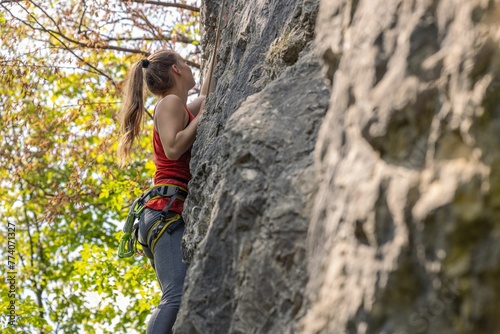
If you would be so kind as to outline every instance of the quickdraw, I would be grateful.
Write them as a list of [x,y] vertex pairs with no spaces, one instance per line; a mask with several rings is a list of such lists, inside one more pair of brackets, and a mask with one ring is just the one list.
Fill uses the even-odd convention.
[[[181,187],[169,184],[160,184],[151,188],[142,194],[139,198],[135,200],[130,208],[126,221],[123,227],[124,234],[121,237],[118,249],[118,258],[125,258],[137,255],[142,255],[142,252],[138,250],[137,246],[138,240],[138,232],[139,222],[136,222],[142,213],[146,204],[151,200],[162,197],[170,197],[169,201],[161,213],[160,220],[154,224],[148,233],[148,240],[150,233],[155,238],[153,246],[164,231],[169,229],[173,229],[182,221],[179,214],[171,215],[169,210],[174,201],[178,199],[184,201],[187,195],[187,190]],[[156,228],[161,225],[161,230]],[[144,248],[145,245],[140,243]]]

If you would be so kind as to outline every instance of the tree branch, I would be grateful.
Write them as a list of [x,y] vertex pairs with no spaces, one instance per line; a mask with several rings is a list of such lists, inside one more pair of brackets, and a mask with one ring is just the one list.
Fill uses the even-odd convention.
[[[23,7],[22,9],[27,12],[28,16],[30,16],[34,21],[37,24],[41,27],[41,30],[47,33],[58,41],[64,48],[66,50],[75,56],[78,60],[87,65],[87,66],[106,78],[115,86],[117,86],[113,79],[108,75],[93,65],[86,61],[78,55],[67,45],[57,36],[66,37],[55,31],[45,28],[33,14]],[[37,29],[29,24],[30,23],[25,22],[17,17],[13,16],[17,19],[33,29]],[[52,19],[49,15],[49,19],[53,20]],[[34,2],[33,4],[38,7]],[[47,42],[51,45],[50,41]]]
[[[58,30],[54,30],[47,28],[40,23],[34,16],[28,13],[28,15],[32,16],[35,21],[40,27],[39,28],[32,26],[27,22],[25,22],[19,18],[16,18],[34,30],[42,31],[51,35],[56,39],[63,45],[66,50],[74,54],[77,58],[85,63],[99,73],[104,74],[77,56],[71,49],[71,48],[61,41],[61,38],[67,41],[74,44],[85,48],[105,50],[111,50],[124,52],[134,54],[141,54],[148,57],[150,53],[146,51],[138,49],[134,49],[123,47],[114,46],[109,44],[99,45],[93,45],[73,39],[64,34],[57,26]],[[186,43],[190,44],[194,41],[181,35],[178,36],[178,41],[182,43]],[[32,4],[41,10],[47,17],[50,20],[55,24],[55,20],[45,11],[38,5],[32,2]],[[188,65],[199,69],[200,65],[194,62],[188,61],[187,62]],[[153,26],[148,21],[149,25]],[[105,76],[110,79],[106,74]],[[60,38],[57,38],[58,35]],[[146,19],[145,17],[142,19]]]
[[195,12],[200,12],[200,8],[198,7],[183,4],[168,2],[157,1],[143,0],[129,0],[127,1],[132,2],[146,4],[155,5],[159,6],[172,7],[189,10]]
[[78,29],[78,33],[82,33],[82,29],[81,29],[83,25],[84,16],[85,16],[87,8],[86,3],[87,2],[83,1],[83,10],[82,15],[81,15],[79,24]]

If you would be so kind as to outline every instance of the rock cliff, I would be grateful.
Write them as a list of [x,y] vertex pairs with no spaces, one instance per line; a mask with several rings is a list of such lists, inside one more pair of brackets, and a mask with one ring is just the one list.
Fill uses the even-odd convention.
[[185,260],[190,263],[181,310],[174,332],[180,333],[500,333],[500,48],[500,1],[484,0],[451,1],[407,0],[394,1],[314,0],[230,1],[221,9],[219,1],[207,0],[203,6],[204,45],[210,50],[219,9],[224,11],[223,34],[216,73],[217,89],[208,102],[193,151],[192,168],[193,174],[185,214],[188,225],[184,239]]

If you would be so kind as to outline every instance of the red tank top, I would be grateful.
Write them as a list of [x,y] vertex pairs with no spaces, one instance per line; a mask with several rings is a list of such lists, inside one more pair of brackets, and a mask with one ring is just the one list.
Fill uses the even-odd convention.
[[[156,168],[154,179],[154,184],[171,184],[185,188],[187,191],[187,184],[191,177],[189,166],[191,155],[191,147],[177,160],[170,160],[166,157],[159,134],[153,126],[154,161]],[[155,210],[163,210],[168,202],[168,198],[160,198],[149,201],[145,206]],[[177,200],[171,206],[170,211],[182,213],[183,207],[183,201]],[[194,116],[186,106],[185,108],[189,117],[188,125],[194,118]]]

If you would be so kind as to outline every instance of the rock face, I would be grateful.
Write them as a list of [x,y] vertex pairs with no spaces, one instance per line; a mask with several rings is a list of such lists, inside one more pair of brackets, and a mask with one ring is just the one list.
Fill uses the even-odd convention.
[[500,327],[500,83],[500,6],[498,1],[321,1],[316,38],[318,51],[333,86],[328,113],[320,131],[315,157],[320,187],[315,199],[308,240],[309,279],[307,293],[307,315],[302,319],[299,331],[303,333],[500,333]]
[[[192,170],[193,178],[190,184],[190,195],[186,205],[187,228],[184,239],[186,260],[190,262],[181,311],[176,326],[176,333],[223,333],[282,332],[286,326],[290,326],[302,305],[307,278],[305,254],[307,232],[314,194],[317,189],[314,176],[313,153],[319,128],[326,112],[330,94],[311,44],[319,1],[241,1],[228,2],[226,25],[223,30],[219,63],[216,72],[217,88],[209,102],[193,149]],[[204,21],[208,27],[219,9],[213,1],[207,1]]]
[[[446,1],[411,0],[405,1],[293,0],[253,1],[233,0],[223,8],[225,20],[217,70],[217,90],[209,100],[193,151],[192,167],[193,177],[185,212],[187,228],[184,240],[185,260],[190,263],[181,310],[174,330],[178,333],[500,333],[500,44],[500,2],[489,0]],[[206,48],[210,48],[220,1],[206,0],[203,9]]]

